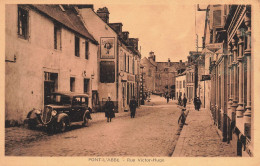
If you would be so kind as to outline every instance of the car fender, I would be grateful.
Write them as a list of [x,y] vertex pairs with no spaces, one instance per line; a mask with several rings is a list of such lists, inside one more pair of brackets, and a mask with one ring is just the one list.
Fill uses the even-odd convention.
[[27,118],[30,119],[35,119],[40,115],[35,112],[40,111],[42,110],[39,109],[35,109],[34,107],[34,109],[30,111],[27,115]]
[[59,123],[60,122],[62,118],[67,118],[69,121],[69,118],[67,114],[65,113],[61,113],[57,115],[57,122]]

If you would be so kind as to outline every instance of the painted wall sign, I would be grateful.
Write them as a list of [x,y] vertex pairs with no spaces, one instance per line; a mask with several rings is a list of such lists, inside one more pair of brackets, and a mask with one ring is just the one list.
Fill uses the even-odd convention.
[[114,59],[115,57],[115,38],[113,37],[101,37],[100,45],[101,49],[101,58],[104,59]]
[[135,76],[128,75],[127,78],[128,81],[135,81]]

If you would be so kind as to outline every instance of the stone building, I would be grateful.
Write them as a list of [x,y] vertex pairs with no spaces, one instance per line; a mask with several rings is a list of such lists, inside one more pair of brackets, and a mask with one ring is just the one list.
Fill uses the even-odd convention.
[[96,40],[100,41],[100,45],[98,49],[98,55],[97,59],[98,63],[98,73],[100,73],[98,79],[98,86],[99,98],[101,109],[104,104],[109,96],[110,96],[116,107],[116,111],[125,111],[129,110],[129,102],[134,95],[139,102],[139,99],[140,84],[139,79],[140,61],[141,55],[138,50],[138,38],[129,38],[129,32],[123,32],[122,29],[123,23],[109,23],[109,12],[106,7],[98,9],[97,12],[94,12],[93,5],[76,5],[79,11],[86,26]]
[[141,64],[145,67],[143,68],[144,82],[144,91],[147,92],[151,92],[155,94],[165,95],[169,94],[170,95],[175,96],[175,77],[177,74],[178,69],[183,68],[185,68],[185,63],[181,62],[183,61],[177,62],[171,62],[169,58],[167,62],[157,62],[156,59],[156,55],[151,51],[148,58],[144,57],[141,61]]
[[183,68],[185,65],[182,61],[178,62],[172,62],[171,63],[170,58],[168,58],[168,62],[157,62],[157,67],[155,79],[155,93],[162,94],[168,94],[172,97],[175,98],[175,88],[176,90],[175,77],[176,79],[178,69]]
[[206,13],[205,34],[204,38],[205,50],[205,56],[209,58],[210,63],[211,95],[211,109],[213,117],[224,142],[231,143],[237,150],[237,156],[253,156],[254,143],[253,122],[250,115],[253,114],[252,88],[251,49],[251,5],[208,5]]
[[97,72],[97,59],[98,43],[85,27],[82,21],[77,15],[79,14],[74,7],[66,5],[6,5],[5,8],[5,117],[7,124],[11,121],[15,121],[21,123],[26,117],[28,112],[34,108],[38,108],[43,109],[46,98],[52,91],[69,91],[89,94],[89,104],[91,108],[94,101],[92,97],[92,92],[98,90],[98,81],[96,76]]
[[157,68],[156,57],[154,54],[154,52],[150,52],[148,58],[144,57],[141,61],[141,65],[143,66],[142,72],[141,70],[143,77],[143,88],[144,93],[149,92],[155,92],[155,80],[156,72]]

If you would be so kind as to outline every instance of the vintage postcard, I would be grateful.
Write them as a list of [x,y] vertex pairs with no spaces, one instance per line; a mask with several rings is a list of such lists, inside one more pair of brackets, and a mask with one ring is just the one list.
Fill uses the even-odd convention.
[[260,2],[256,0],[248,1],[200,1],[176,0],[172,1],[146,0],[121,1],[117,0],[101,1],[7,1],[1,1],[1,94],[1,150],[0,164],[6,165],[152,165],[259,165],[258,140],[259,117],[257,112],[259,96],[258,75],[260,69],[258,65],[259,37]]

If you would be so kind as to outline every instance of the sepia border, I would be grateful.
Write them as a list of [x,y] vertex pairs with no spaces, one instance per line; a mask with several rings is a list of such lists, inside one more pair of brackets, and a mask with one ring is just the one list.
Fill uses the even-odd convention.
[[[76,166],[81,165],[85,166],[92,165],[99,165],[111,166],[118,165],[122,166],[135,165],[139,166],[142,165],[158,165],[162,166],[167,165],[171,166],[180,165],[185,165],[190,166],[197,165],[204,166],[213,165],[230,166],[234,165],[239,166],[241,165],[252,166],[260,165],[260,147],[259,142],[260,134],[259,136],[260,118],[259,110],[260,106],[260,90],[259,86],[260,80],[260,65],[257,64],[260,62],[260,44],[259,40],[260,36],[260,0],[226,0],[222,1],[210,0],[151,0],[97,0],[56,0],[52,1],[42,0],[0,0],[0,36],[1,40],[0,49],[1,53],[0,60],[0,94],[1,98],[0,103],[0,165],[6,166],[19,165],[33,166],[38,165],[43,166],[48,165],[61,165],[65,166],[70,165]],[[48,4],[46,3],[57,4],[63,4],[90,3],[94,4],[97,2],[104,2],[104,4],[128,4],[132,3],[145,4],[165,4],[169,3],[173,5],[208,4],[252,4],[252,63],[253,75],[252,77],[254,90],[253,95],[253,100],[252,104],[254,109],[253,113],[254,133],[254,157],[239,158],[225,157],[178,157],[179,158],[161,157],[157,159],[164,159],[164,162],[134,162],[136,163],[125,162],[126,157],[121,157],[117,157],[121,162],[93,162],[89,161],[89,157],[17,157],[5,156],[5,131],[4,125],[5,109],[5,104],[4,100],[5,92],[5,40],[5,4],[9,4],[26,3],[26,4],[35,3]],[[127,157],[128,158],[154,159],[152,157]],[[106,158],[105,156],[100,158]]]

